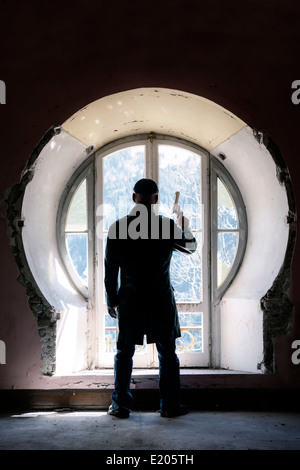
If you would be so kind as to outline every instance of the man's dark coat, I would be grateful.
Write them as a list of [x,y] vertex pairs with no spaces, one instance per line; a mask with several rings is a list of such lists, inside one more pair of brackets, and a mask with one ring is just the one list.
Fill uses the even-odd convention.
[[134,344],[143,344],[144,335],[147,335],[147,343],[165,342],[181,336],[177,309],[174,294],[174,290],[171,284],[169,271],[172,254],[174,250],[189,254],[196,250],[197,244],[190,230],[179,228],[172,219],[156,215],[153,211],[149,209],[146,223],[141,223],[139,204],[125,217],[118,220],[110,227],[106,244],[105,261],[105,277],[106,299],[108,307],[117,307],[118,317],[117,329],[118,333],[117,341]]

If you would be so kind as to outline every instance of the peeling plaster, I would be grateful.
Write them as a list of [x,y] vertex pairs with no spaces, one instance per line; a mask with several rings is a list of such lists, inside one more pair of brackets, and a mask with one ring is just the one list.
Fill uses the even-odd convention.
[[[259,336],[260,346],[254,351],[257,358],[255,368],[266,374],[276,372],[276,365],[274,361],[274,339],[291,331],[293,305],[287,294],[290,281],[290,272],[296,236],[295,215],[295,206],[290,176],[279,149],[266,133],[247,128],[236,134],[226,142],[214,150],[214,155],[221,160],[236,182],[242,194],[246,206],[248,221],[248,241],[244,260],[233,284],[223,296],[221,316],[222,366],[238,369],[248,358],[255,345],[249,335],[253,334],[253,341]],[[244,343],[238,333],[231,337],[232,327],[240,331],[240,315],[246,315],[246,310],[252,329],[245,322],[243,331]],[[261,204],[257,205],[257,197],[261,197]],[[256,191],[253,190],[253,181],[256,181]]]
[[25,287],[28,298],[29,305],[36,318],[41,342],[41,357],[43,361],[43,365],[41,371],[43,375],[51,375],[55,372],[56,352],[56,322],[58,314],[45,298],[41,292],[29,268],[24,249],[22,239],[21,209],[26,186],[33,178],[36,161],[42,149],[51,139],[55,135],[59,132],[59,128],[53,126],[45,135],[34,150],[22,175],[20,182],[8,190],[6,194],[5,202],[7,206],[6,216],[8,224],[8,235],[10,239],[10,246],[16,261],[18,272],[18,281]]
[[289,212],[287,215],[287,222],[289,225],[289,234],[287,247],[285,257],[281,268],[272,286],[266,294],[261,300],[261,307],[263,311],[264,363],[265,372],[271,373],[276,371],[276,364],[274,360],[274,339],[281,335],[285,335],[291,331],[292,327],[292,320],[293,304],[287,293],[290,283],[290,273],[296,239],[296,211],[295,202],[290,175],[279,148],[266,132],[262,131],[260,138],[270,153],[276,165],[276,173],[278,181],[285,189],[288,202]]

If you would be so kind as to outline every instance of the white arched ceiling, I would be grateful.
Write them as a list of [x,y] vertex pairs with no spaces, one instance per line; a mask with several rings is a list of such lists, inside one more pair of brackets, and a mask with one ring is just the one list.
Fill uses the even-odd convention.
[[83,143],[88,147],[93,145],[96,150],[109,142],[130,135],[152,132],[180,137],[195,143],[201,147],[210,151],[247,125],[244,122],[228,111],[215,103],[204,98],[188,93],[175,90],[141,88],[111,95],[93,102],[77,112],[66,121],[62,126],[65,131]]
[[220,366],[243,370],[254,371],[262,359],[262,314],[259,304],[260,299],[271,286],[279,271],[285,255],[289,230],[286,220],[288,205],[285,189],[278,181],[276,174],[276,165],[264,144],[258,143],[251,129],[244,122],[227,110],[204,98],[188,93],[175,90],[141,88],[111,95],[91,103],[77,112],[61,125],[62,131],[51,139],[42,150],[34,165],[33,177],[26,187],[22,209],[24,224],[22,235],[24,248],[30,269],[41,291],[50,304],[59,311],[86,309],[85,301],[69,282],[59,252],[56,236],[56,218],[60,199],[69,179],[91,151],[92,146],[94,151],[110,142],[126,136],[151,132],[179,137],[198,145],[217,156],[221,153],[227,156],[223,162],[236,181],[246,206],[249,227],[248,242],[243,264],[234,282],[223,298],[221,307],[220,332],[222,339],[220,355],[221,361],[215,361]]

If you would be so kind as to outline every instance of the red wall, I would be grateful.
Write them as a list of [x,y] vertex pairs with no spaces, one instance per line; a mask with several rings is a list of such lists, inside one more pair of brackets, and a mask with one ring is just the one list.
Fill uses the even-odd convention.
[[[4,1],[0,3],[1,28],[0,79],[5,81],[7,89],[7,104],[0,107],[0,155],[1,161],[0,184],[0,202],[6,190],[17,182],[35,145],[53,124],[58,125],[83,106],[106,95],[128,89],[145,86],[174,88],[206,97],[230,110],[253,127],[265,129],[280,148],[290,172],[297,206],[300,204],[300,159],[299,148],[300,106],[291,102],[291,83],[300,78],[299,50],[300,38],[299,18],[300,6],[299,1],[256,0],[203,2],[199,0],[125,1],[116,3],[99,1],[49,3],[37,1]],[[0,206],[0,247],[1,253],[0,284],[0,340],[5,341],[7,349],[7,365],[0,365],[0,389],[15,381],[19,387],[28,383],[26,377],[40,378],[40,346],[35,320],[28,306],[25,291],[17,280],[17,272],[9,246],[3,201]],[[292,335],[276,340],[276,356],[278,368],[274,383],[289,386],[299,383],[300,367],[291,363],[291,344],[293,339],[300,339],[300,241],[297,242],[292,269],[292,281],[289,293],[294,303],[294,329]]]

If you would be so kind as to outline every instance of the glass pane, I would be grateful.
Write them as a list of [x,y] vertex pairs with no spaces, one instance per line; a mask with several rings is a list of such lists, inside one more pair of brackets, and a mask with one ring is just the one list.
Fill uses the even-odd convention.
[[221,180],[218,178],[217,188],[218,198],[218,228],[228,230],[238,229],[238,220],[236,208],[231,196],[229,192]]
[[105,314],[105,327],[108,328],[116,328],[116,319],[112,318],[109,314]]
[[224,282],[229,273],[234,262],[237,251],[238,244],[238,240],[239,236],[237,232],[222,232],[218,234],[218,249],[217,266],[218,288]]
[[177,338],[176,342],[177,352],[182,353],[199,352],[203,352],[202,335],[202,330],[203,312],[183,312],[185,313],[179,312],[179,318],[181,330],[181,337]]
[[[174,288],[175,298],[176,302],[190,302],[197,303],[203,300],[202,289],[202,264],[200,255],[201,251],[199,249],[191,256],[186,256],[178,252],[173,252],[170,268],[170,274],[171,282]],[[198,243],[198,247],[201,247],[202,241],[202,235],[200,233],[195,235]]]
[[[180,191],[180,195],[179,204],[185,216],[189,219],[191,229],[196,231],[202,229],[201,178],[201,157],[193,152],[175,146],[165,145],[159,145],[159,158],[160,214],[176,219],[176,215],[172,214],[175,195],[175,192]],[[202,301],[202,266],[200,254],[202,250],[198,250],[191,256],[185,256],[181,253],[174,252],[172,259],[170,272],[171,274],[171,281],[175,291],[175,298],[177,302],[197,302]],[[201,234],[197,234],[198,246],[202,247]]]
[[79,232],[87,230],[87,184],[86,179],[84,179],[74,194],[69,206],[68,211],[66,222],[66,232]]
[[116,329],[110,329],[106,328],[105,331],[105,349],[106,353],[116,353]]
[[202,333],[202,329],[181,329],[181,337],[176,339],[176,349],[177,353],[196,353],[203,352]]
[[87,251],[87,233],[79,233],[71,234],[66,234],[66,240],[67,250],[71,261],[75,270],[83,284],[87,287],[88,281],[88,273],[87,258],[88,260]]
[[180,191],[180,195],[179,204],[185,215],[190,220],[190,225],[193,230],[201,230],[202,211],[201,202],[201,158],[200,156],[182,148],[168,145],[159,145],[159,172],[160,202],[160,213],[168,217],[172,217],[173,205],[175,196],[175,192]]
[[124,216],[130,211],[133,206],[132,196],[134,184],[141,178],[145,177],[145,145],[126,148],[113,153],[103,158],[103,172],[104,188],[103,192],[104,208],[104,230],[108,230],[109,226],[117,219]]
[[201,327],[202,325],[202,312],[179,312],[179,319],[181,328],[192,327]]

